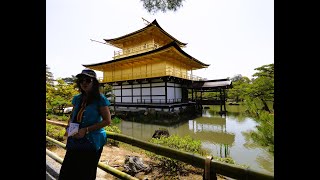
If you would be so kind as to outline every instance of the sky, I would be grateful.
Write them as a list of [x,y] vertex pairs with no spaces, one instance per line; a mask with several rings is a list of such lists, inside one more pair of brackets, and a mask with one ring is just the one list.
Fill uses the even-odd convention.
[[[119,50],[115,47],[100,43],[107,39],[116,38],[140,29],[146,26],[142,18],[150,22],[156,19],[160,26],[167,32],[178,40],[188,44],[183,50],[190,55],[203,63],[210,64],[208,68],[193,71],[193,75],[211,80],[218,79],[231,78],[239,74],[251,78],[256,71],[254,69],[263,65],[274,63],[274,0],[185,0],[182,6],[175,12],[168,11],[164,13],[160,11],[154,14],[150,13],[143,7],[143,3],[139,0],[46,0],[46,63],[55,79],[60,78],[70,77],[79,73],[85,68],[82,64],[88,64],[104,62],[112,60],[114,51]],[[102,77],[102,71],[96,71],[98,77]]]

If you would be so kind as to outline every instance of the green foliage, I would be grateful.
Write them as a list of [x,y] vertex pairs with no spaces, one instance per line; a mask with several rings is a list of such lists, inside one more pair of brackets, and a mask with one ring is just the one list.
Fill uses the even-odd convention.
[[167,10],[171,11],[175,11],[179,8],[183,6],[181,2],[185,0],[140,0],[143,2],[143,6],[149,13],[153,13],[153,14],[159,11],[166,12]]
[[248,86],[249,86],[251,82],[248,77],[242,76],[243,75],[238,75],[232,78],[231,77],[233,88],[227,90],[228,99],[231,99],[236,102],[243,101],[247,93],[245,92],[248,90]]
[[112,119],[112,123],[113,125],[118,124],[122,121],[122,119],[116,116]]
[[53,81],[54,81],[52,72],[50,70],[50,66],[49,68],[47,64],[46,66],[46,84],[48,84],[52,86],[53,85]]
[[253,98],[258,98],[266,100],[273,100],[274,96],[274,79],[272,79],[265,77],[260,77],[256,79],[255,79],[250,87],[248,94]]
[[200,154],[202,153],[201,148],[201,141],[192,139],[191,136],[188,135],[184,137],[180,137],[176,135],[172,135],[168,137],[162,136],[161,135],[160,139],[154,138],[151,139],[150,142],[170,147],[178,150]]
[[235,164],[235,162],[232,158],[228,157],[224,158],[215,156],[213,156],[213,159],[217,161],[223,162],[231,164]]
[[50,115],[54,114],[54,112],[52,108],[47,108],[46,111],[47,117]]
[[103,86],[100,87],[101,94],[102,93],[107,97],[114,97],[114,95],[112,93],[112,86],[107,84],[105,84],[103,88]]
[[247,97],[251,99],[252,100],[260,100],[263,105],[262,109],[269,112],[272,112],[268,106],[267,102],[274,102],[274,65],[272,64],[267,64],[269,65],[264,65],[255,69],[259,71],[252,76],[258,77],[253,80],[251,85],[249,87],[247,93]]
[[[72,106],[71,101],[74,95],[75,95],[79,92],[78,91],[74,86],[74,84],[67,84],[64,80],[60,79],[57,80],[57,85],[53,85],[48,83],[46,85],[46,104],[47,108],[54,110],[60,110],[60,113],[62,113],[63,108],[68,106]],[[53,111],[53,113],[56,113],[56,111]]]
[[270,114],[266,112],[261,112],[259,118],[259,125],[257,125],[257,131],[252,131],[251,134],[252,139],[256,142],[262,146],[267,147],[269,152],[273,154],[274,154],[274,115]]
[[[107,126],[103,128],[107,131],[116,133],[121,134],[121,130],[116,126],[112,125],[111,126]],[[107,141],[107,143],[112,145],[115,146],[119,146],[119,142],[115,140],[108,138]]]
[[75,85],[76,83],[76,81],[77,77],[73,75],[70,77],[62,78],[63,81],[66,81],[64,82],[70,85]]
[[46,118],[50,120],[67,121],[68,121],[69,117],[70,116],[62,115],[63,116],[53,114],[49,114],[49,116],[48,114]]
[[[182,137],[180,137],[176,135],[173,135],[168,137],[162,136],[158,139],[156,138],[152,138],[149,142],[157,144],[175,149],[180,150],[178,151],[188,152],[202,156],[208,156],[209,154],[208,152],[202,149],[201,148],[201,141],[192,139],[189,135]],[[183,169],[187,164],[180,161],[169,158],[146,151],[146,154],[153,159],[160,161],[162,167],[166,170],[167,170],[175,175],[179,172],[183,171]],[[213,159],[223,162],[231,164],[235,164],[240,166],[245,167],[245,165],[240,165],[235,163],[233,159],[229,157],[223,158],[213,156]]]
[[[68,84],[63,80],[62,79],[58,79],[57,81],[58,83],[55,87],[55,94],[58,95],[59,95],[64,98],[68,101],[71,101],[74,95],[78,94],[78,90],[76,88],[75,90],[74,84]],[[71,104],[72,103],[68,104],[71,105]]]
[[59,95],[57,95],[51,102],[51,106],[55,107],[65,105],[69,103],[69,101],[68,101],[64,98]]
[[260,101],[256,99],[246,98],[243,104],[246,108],[245,112],[249,115],[253,116],[257,116],[258,117],[260,112],[263,105],[262,105],[261,101]]
[[[274,92],[274,64],[268,64],[254,69],[258,71],[252,76],[254,77],[252,80],[239,74],[232,78],[231,77],[233,88],[227,90],[228,99],[232,99],[238,102],[239,100],[245,106],[245,110],[246,114],[254,118],[259,124],[256,131],[250,132],[250,136],[254,142],[262,146],[267,146],[269,150],[272,154],[274,150],[274,118],[273,114]],[[232,112],[232,108],[227,106],[228,112]]]
[[58,119],[58,115],[50,114],[49,115],[48,114],[46,118],[50,120],[54,120]]
[[263,65],[263,66],[253,69],[259,71],[254,74],[252,75],[255,77],[268,77],[266,78],[274,79],[274,65],[273,63],[271,64]]
[[[176,135],[173,135],[168,137],[162,136],[159,139],[155,138],[150,139],[150,142],[153,143],[168,147],[182,151],[202,155],[207,154],[207,152],[203,150],[201,150],[201,141],[192,139],[189,135],[184,137],[180,137]],[[176,173],[183,170],[183,168],[186,164],[180,161],[179,161],[159,155],[150,152],[146,152],[147,155],[154,159],[159,160],[163,168],[175,174]]]
[[63,141],[63,139],[65,132],[66,132],[64,127],[62,127],[54,125],[47,123],[46,124],[46,136],[52,137],[53,138],[59,141]]
[[120,135],[121,131],[117,126],[111,125],[112,126],[107,126],[104,128],[106,131],[118,133],[119,133]]
[[[233,88],[227,90],[228,99],[232,99],[237,102],[246,100],[247,101],[252,101],[256,104],[254,105],[265,111],[272,112],[273,103],[270,108],[269,104],[274,102],[274,64],[268,64],[254,69],[259,71],[253,75],[255,78],[251,80],[248,78],[241,75],[236,75],[235,77],[231,78],[232,82]],[[252,111],[252,107],[250,107],[250,111]]]
[[264,105],[260,102],[262,101],[251,99],[253,100],[249,100],[245,101],[245,104],[247,108],[246,112],[254,118],[258,122],[257,129],[256,131],[250,131],[250,137],[258,144],[262,146],[267,147],[269,152],[273,154],[274,154],[274,115],[260,108]]
[[220,98],[220,92],[204,92],[202,96],[204,98],[202,99],[209,98],[209,99],[216,98]]
[[[69,116],[64,115],[60,117],[61,119],[61,121],[68,121],[69,120]],[[60,120],[59,118],[58,120]]]
[[257,127],[257,131],[251,131],[250,134],[251,138],[259,145],[264,146],[268,148],[269,152],[274,153],[274,115],[272,114],[273,110],[274,94],[274,64],[267,64],[269,65],[264,65],[255,69],[259,71],[254,74],[256,78],[252,80],[252,84],[249,85],[245,93],[245,99],[244,104],[247,108],[246,112],[255,118],[259,124]]
[[221,157],[213,156],[213,158],[214,160],[230,164],[234,164],[238,166],[240,166],[244,168],[248,168],[250,166],[243,164],[239,164],[234,161],[231,157],[227,157],[223,158]]

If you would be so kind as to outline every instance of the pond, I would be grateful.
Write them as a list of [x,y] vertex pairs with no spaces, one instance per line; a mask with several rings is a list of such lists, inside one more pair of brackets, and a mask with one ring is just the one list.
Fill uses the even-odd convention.
[[202,116],[197,118],[188,120],[179,124],[168,126],[156,125],[127,121],[123,121],[117,125],[123,134],[146,141],[150,139],[156,130],[160,128],[164,128],[168,129],[170,135],[174,134],[182,137],[188,135],[194,139],[202,141],[202,148],[208,151],[211,155],[221,157],[231,157],[238,164],[248,165],[252,169],[263,172],[274,173],[274,158],[273,154],[269,153],[266,148],[260,146],[259,144],[255,143],[247,133],[252,130],[256,130],[257,122],[253,119],[244,115],[242,106],[230,106],[226,105],[227,114],[222,116],[218,113],[220,108],[219,106],[207,106],[207,109],[203,109]]

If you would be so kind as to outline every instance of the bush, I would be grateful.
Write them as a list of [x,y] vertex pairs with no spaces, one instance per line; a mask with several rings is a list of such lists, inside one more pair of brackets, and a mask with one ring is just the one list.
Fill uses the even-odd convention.
[[59,141],[63,141],[64,136],[65,132],[66,132],[64,127],[62,127],[50,124],[47,123],[46,126],[46,135],[55,139]]
[[69,117],[70,116],[62,115],[62,116],[50,114],[48,116],[47,114],[47,119],[52,120],[65,121],[65,122],[68,121]]
[[123,120],[120,118],[115,116],[112,120],[112,124],[118,124]]
[[258,120],[257,131],[251,131],[251,136],[253,140],[259,144],[264,147],[267,147],[269,152],[273,154],[274,154],[274,116],[270,114],[265,112],[261,112]]
[[[117,133],[119,133],[120,135],[121,131],[117,126],[106,126],[104,129],[107,131]],[[114,146],[118,146],[119,144],[119,142],[109,138],[107,139],[107,143]]]
[[[202,156],[207,154],[207,152],[201,149],[201,141],[199,140],[195,140],[193,139],[188,135],[184,137],[180,137],[176,135],[173,135],[168,137],[162,136],[158,139],[156,138],[152,138],[149,142],[153,143],[168,147],[182,151],[202,155]],[[146,154],[152,158],[152,159],[159,160],[163,168],[174,174],[183,171],[183,167],[186,166],[186,163],[159,155],[150,152],[146,152]]]

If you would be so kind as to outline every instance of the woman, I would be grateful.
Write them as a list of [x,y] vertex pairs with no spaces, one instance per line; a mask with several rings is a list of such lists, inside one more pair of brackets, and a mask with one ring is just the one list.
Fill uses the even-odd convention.
[[60,171],[59,180],[81,180],[79,179],[88,180],[94,180],[96,177],[97,166],[104,146],[105,145],[107,136],[104,127],[111,124],[111,115],[108,107],[110,104],[109,100],[99,91],[99,83],[96,77],[96,73],[92,70],[88,69],[84,69],[80,74],[76,75],[77,79],[77,85],[81,93],[74,96],[72,101],[73,109],[68,124],[73,123],[79,123],[79,128],[78,133],[68,137],[66,146],[67,148],[66,153]]

